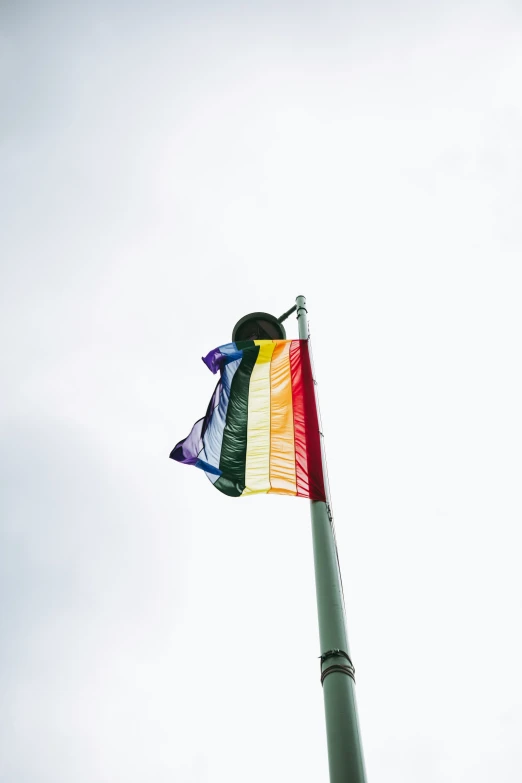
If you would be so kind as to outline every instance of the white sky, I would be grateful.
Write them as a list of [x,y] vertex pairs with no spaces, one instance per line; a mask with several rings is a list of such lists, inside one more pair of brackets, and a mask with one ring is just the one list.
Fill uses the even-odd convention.
[[232,500],[215,491],[201,472],[168,461],[169,450],[204,413],[215,382],[198,357],[229,339],[234,321],[252,309],[281,314],[301,292],[308,298],[369,783],[504,783],[522,780],[521,492],[520,262],[522,247],[522,8],[519,3],[274,3],[91,3],[2,3],[0,21],[1,117],[2,409],[0,783],[250,783],[328,779],[308,502],[276,496]]

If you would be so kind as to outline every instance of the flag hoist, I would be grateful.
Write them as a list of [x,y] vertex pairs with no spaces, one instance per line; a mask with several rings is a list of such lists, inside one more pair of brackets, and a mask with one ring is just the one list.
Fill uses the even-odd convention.
[[[311,361],[306,299],[299,295],[294,306],[278,319],[265,313],[255,313],[240,320],[234,329],[233,341],[210,352],[203,360],[213,373],[219,372],[220,377],[204,417],[195,424],[189,436],[175,446],[170,455],[172,459],[201,468],[217,489],[233,497],[261,493],[276,493],[308,498],[310,502],[320,642],[321,680],[324,696],[330,778],[330,783],[366,783],[363,755],[356,707],[354,670],[347,639],[342,588],[326,470],[323,436],[320,431],[315,380]],[[287,340],[282,321],[296,310],[299,340]]]

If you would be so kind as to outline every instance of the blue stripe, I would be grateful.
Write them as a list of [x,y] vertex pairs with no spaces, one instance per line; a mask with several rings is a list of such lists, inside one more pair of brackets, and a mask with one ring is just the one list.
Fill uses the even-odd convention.
[[203,448],[199,455],[212,469],[212,477],[206,472],[211,481],[215,481],[221,473],[219,467],[223,437],[230,395],[232,380],[242,361],[242,351],[237,351],[236,345],[232,344],[234,350],[229,352],[233,356],[238,354],[240,358],[234,358],[222,368],[222,373],[219,390],[220,392],[218,405],[215,407],[203,438]]

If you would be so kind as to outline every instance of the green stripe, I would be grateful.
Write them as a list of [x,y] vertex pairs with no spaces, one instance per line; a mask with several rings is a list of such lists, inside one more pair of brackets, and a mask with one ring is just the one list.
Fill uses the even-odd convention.
[[244,351],[242,359],[232,381],[224,431],[219,466],[222,473],[214,485],[217,489],[230,496],[240,496],[245,488],[245,475],[247,442],[248,402],[250,381],[251,375],[259,353],[259,346],[255,345],[254,341],[241,341],[236,343],[237,348]]

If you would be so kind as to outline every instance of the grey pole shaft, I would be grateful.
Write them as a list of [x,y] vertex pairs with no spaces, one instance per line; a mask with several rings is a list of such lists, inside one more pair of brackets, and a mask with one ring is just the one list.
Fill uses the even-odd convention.
[[[322,501],[311,501],[311,516],[321,655],[328,752],[330,783],[366,783],[366,778],[355,696],[355,683],[349,671],[353,672],[348,644],[345,622],[344,607],[335,540],[329,513],[329,505]],[[300,296],[296,298],[299,339],[308,339],[308,323],[305,297]],[[326,485],[326,469],[323,450],[323,465]]]

